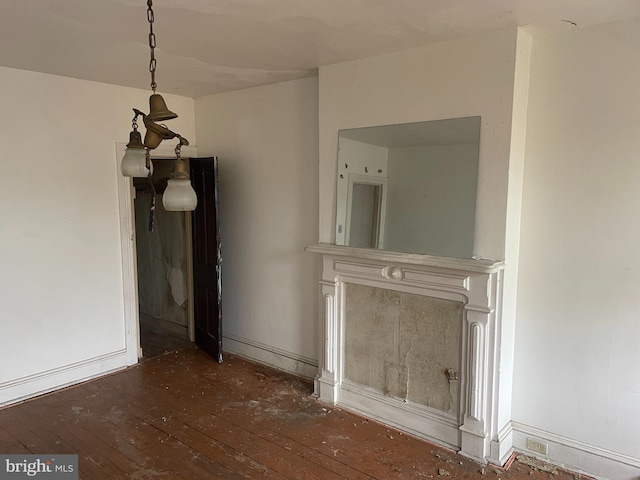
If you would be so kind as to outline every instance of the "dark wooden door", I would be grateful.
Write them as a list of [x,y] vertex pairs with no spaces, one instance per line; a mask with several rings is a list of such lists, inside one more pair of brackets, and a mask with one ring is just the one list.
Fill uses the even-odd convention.
[[198,198],[198,202],[192,218],[194,297],[194,313],[195,341],[197,345],[221,363],[222,359],[222,321],[221,298],[221,247],[219,230],[217,157],[210,158],[190,158],[190,169],[191,181]]

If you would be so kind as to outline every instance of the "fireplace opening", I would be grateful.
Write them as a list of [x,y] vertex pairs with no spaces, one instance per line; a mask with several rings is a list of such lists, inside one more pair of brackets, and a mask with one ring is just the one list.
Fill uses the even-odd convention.
[[459,383],[457,374],[460,370],[461,330],[464,306],[462,302],[355,284],[345,283],[345,308],[344,379],[369,387],[378,392],[394,398],[435,409],[459,420],[460,404]]

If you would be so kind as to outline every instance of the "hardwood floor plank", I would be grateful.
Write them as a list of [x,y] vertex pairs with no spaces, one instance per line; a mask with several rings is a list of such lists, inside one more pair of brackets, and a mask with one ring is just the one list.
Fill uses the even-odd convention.
[[150,325],[154,324],[157,320],[150,316],[140,312],[141,321],[140,326],[140,342],[145,360],[192,345],[192,343],[176,334],[170,332],[154,330]]
[[[163,410],[148,421],[157,423],[157,418],[164,418],[171,421],[177,420],[211,436],[215,435],[216,440],[241,455],[248,455],[255,461],[274,471],[278,472],[286,478],[301,478],[320,479],[343,478],[334,475],[332,471],[317,466],[321,471],[317,473],[310,469],[310,465],[299,458],[299,452],[291,452],[291,449],[284,448],[258,435],[247,427],[246,421],[247,417],[246,413],[241,413],[242,422],[230,415],[226,418],[219,418],[212,409],[193,404],[188,412],[179,412],[183,404],[171,395],[167,396],[164,388],[146,384],[148,394],[156,398],[162,398]],[[126,390],[126,384],[119,384],[119,378],[112,378],[111,386],[115,389]],[[185,384],[181,384],[183,394],[187,389]],[[144,408],[143,404],[138,403],[138,408]],[[150,414],[154,415],[152,406]]]
[[[96,389],[94,385],[85,385],[86,389],[94,392],[92,396],[101,399],[92,401],[92,405],[97,415],[102,415],[105,420],[102,428],[106,429],[104,433],[108,438],[111,434],[111,430],[118,429],[135,440],[138,445],[144,444],[152,446],[157,455],[170,453],[170,458],[178,458],[182,460],[180,467],[189,471],[193,470],[195,475],[215,471],[220,478],[236,478],[243,476],[241,471],[246,466],[235,458],[235,462],[226,461],[224,456],[209,457],[197,449],[191,437],[185,437],[181,431],[187,426],[176,421],[171,417],[158,417],[128,402],[124,411],[121,402],[116,408],[112,402],[121,401],[124,397],[114,390],[106,391]],[[166,451],[173,448],[173,452]]]
[[7,431],[5,427],[0,426],[0,445],[2,448],[0,452],[10,454],[31,454],[30,450],[22,443],[15,438]]
[[42,398],[37,405],[27,404],[31,413],[40,418],[50,412],[57,412],[54,420],[50,422],[48,428],[55,432],[69,445],[74,448],[79,455],[79,466],[82,471],[87,461],[94,465],[98,465],[101,470],[108,473],[107,478],[123,478],[129,475],[137,474],[150,466],[154,466],[157,462],[156,458],[132,444],[125,437],[112,442],[98,435],[100,430],[96,428],[96,420],[88,408],[82,405],[82,398],[78,398],[81,391],[79,388],[66,390],[57,395],[50,395]]
[[[289,420],[299,420],[319,414],[324,416],[327,410],[310,398],[311,386],[308,382],[301,382],[295,378],[294,383],[302,383],[302,390],[288,388],[283,390],[279,377],[271,380],[276,382],[277,389],[268,381],[258,389],[253,386],[253,393],[243,392],[237,385],[228,385],[234,388],[234,395],[228,396],[226,386],[218,384],[203,385],[197,384],[192,386],[197,394],[210,396],[211,402],[216,406],[215,410],[210,408],[202,413],[211,414],[219,410],[219,421],[226,419],[230,421],[239,413],[240,422],[245,422],[247,414],[245,407],[249,406],[253,419],[253,425],[259,426],[260,418],[274,417],[277,424],[266,429],[264,427],[250,430],[251,434],[281,445],[286,450],[294,450],[298,456],[302,456],[308,460],[312,457],[325,464],[330,463],[333,467],[332,471],[338,470],[340,478],[368,478],[350,467],[345,468],[329,455],[323,455],[309,449],[309,452],[301,452],[299,442],[292,447],[293,440],[285,437],[281,439],[272,436],[282,420],[282,416],[278,414],[280,410],[273,397],[280,397],[279,401],[285,402],[286,408],[291,408],[292,402],[298,401],[298,408],[288,413]],[[230,366],[213,364],[208,374],[211,378]],[[257,378],[263,383],[270,377],[258,371]],[[313,414],[304,410],[310,406],[315,406]],[[185,394],[184,388],[191,388],[184,382],[180,382]],[[254,369],[254,364],[247,364],[247,369]],[[263,435],[264,431],[269,432],[270,439]],[[240,428],[242,424],[234,423],[233,427]],[[155,393],[159,395],[163,393],[161,389]],[[228,427],[224,426],[219,429],[223,431]],[[324,477],[330,473],[323,472]]]
[[[193,346],[140,362],[133,368],[26,402],[0,411],[0,453],[75,453],[79,455],[80,478],[94,480],[132,479],[137,480],[166,479],[177,480],[250,479],[286,480],[291,479],[349,480],[438,478],[442,476],[468,480],[488,478],[542,480],[550,475],[517,462],[508,470],[481,466],[450,451],[336,407],[321,404],[312,397],[311,383],[228,354],[224,364],[218,364]],[[554,480],[572,480],[586,477],[557,470]]]
[[23,404],[15,407],[14,418],[19,426],[17,432],[29,433],[32,444],[28,446],[32,453],[39,454],[49,453],[60,454],[77,454],[76,449],[61,438],[55,432],[50,429],[48,425],[43,425],[42,423],[34,413],[34,409],[30,407],[25,408]]
[[[300,390],[283,389],[278,384],[281,380],[282,374],[251,372],[259,381],[261,389],[253,385],[252,393],[242,392],[236,384],[237,395],[224,401],[217,400],[216,406],[224,411],[223,417],[236,418],[236,413],[241,413],[240,419],[247,415],[246,406],[250,406],[250,414],[263,411],[254,417],[254,428],[248,428],[252,434],[262,438],[265,431],[269,433],[270,441],[296,453],[306,459],[327,467],[342,478],[374,478],[376,468],[381,479],[397,473],[397,468],[390,462],[385,466],[377,461],[378,456],[372,451],[363,456],[361,450],[356,454],[356,458],[348,453],[352,450],[348,445],[352,440],[344,429],[344,424],[335,421],[330,434],[312,432],[324,432],[322,425],[331,410],[310,399],[307,395],[311,392],[309,384]],[[194,387],[203,395],[216,395],[226,391],[226,386],[220,385],[214,388],[213,384],[203,386],[198,384]],[[298,401],[298,408],[294,411],[283,409],[279,402]],[[211,367],[217,370],[208,374],[214,378],[225,365]],[[222,381],[231,387],[234,381],[223,376]],[[179,387],[188,391],[191,387],[181,381]],[[368,435],[353,441],[368,442]],[[261,409],[260,405],[266,402],[269,407]],[[351,435],[355,435],[353,427],[349,424]],[[340,419],[334,414],[333,418],[344,422],[344,418]],[[154,387],[153,381],[146,386]],[[248,364],[248,368],[254,368],[254,365]],[[161,394],[161,390],[155,393]]]

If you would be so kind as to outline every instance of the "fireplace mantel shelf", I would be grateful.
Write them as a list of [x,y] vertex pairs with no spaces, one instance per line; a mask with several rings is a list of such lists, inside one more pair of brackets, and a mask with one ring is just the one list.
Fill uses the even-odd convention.
[[494,273],[504,268],[504,262],[487,259],[474,259],[434,256],[430,255],[409,253],[405,253],[381,250],[352,247],[321,243],[304,248],[306,251],[325,255],[338,256],[367,259],[390,263],[397,263],[408,264],[468,272],[483,273]]

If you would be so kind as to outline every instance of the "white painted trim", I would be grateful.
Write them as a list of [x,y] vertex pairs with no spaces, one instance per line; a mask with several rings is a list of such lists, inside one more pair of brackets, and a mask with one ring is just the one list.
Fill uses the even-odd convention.
[[[501,276],[504,266],[501,262],[415,255],[321,244],[307,247],[307,251],[323,254],[322,278],[320,282],[324,301],[318,347],[320,364],[315,382],[315,392],[321,401],[367,413],[377,419],[413,433],[459,449],[462,454],[481,462],[492,460],[492,451],[501,454],[511,448],[511,435],[500,436],[493,417],[500,414],[497,396],[500,364],[495,352],[500,350],[500,309],[497,303],[501,297]],[[355,386],[344,378],[345,353],[344,334],[346,321],[345,284],[354,284],[462,302],[464,306],[461,321],[460,395],[459,418],[442,423],[443,417],[420,411],[406,402],[394,402],[382,394],[372,395],[362,386]],[[507,441],[504,446],[500,445],[501,440]]]
[[[637,480],[640,476],[640,459],[618,453],[569,438],[542,430],[520,423],[512,422],[514,449],[525,454],[568,469],[604,480]],[[548,445],[548,454],[545,456],[526,448],[527,437]]]
[[318,369],[318,364],[316,360],[242,337],[226,333],[223,337],[223,344],[225,353],[235,354],[270,366],[283,371],[308,379],[312,379],[317,375]]
[[55,390],[96,378],[109,373],[126,368],[129,364],[129,356],[126,348],[114,352],[89,359],[9,381],[0,384],[0,407],[6,406],[39,395],[51,392]]
[[492,439],[490,446],[490,457],[488,458],[488,462],[502,466],[506,464],[513,452],[513,432],[512,423],[509,421],[498,433],[496,438]]
[[346,212],[345,235],[345,244],[349,245],[350,241],[353,192],[354,184],[363,184],[379,186],[381,191],[378,207],[378,222],[377,243],[376,248],[383,249],[384,245],[384,237],[386,217],[387,191],[387,178],[383,177],[349,173],[348,178]]
[[[137,272],[135,226],[132,198],[134,194],[132,179],[120,175],[120,164],[126,147],[125,143],[116,143],[115,148],[116,152],[115,157],[117,172],[117,191],[119,207],[120,240],[121,246],[123,285],[124,319],[125,325],[125,343],[129,365],[135,364],[142,355],[140,344],[139,319],[139,304],[137,284]],[[152,158],[171,158],[175,156],[174,147],[164,143],[152,152]],[[187,157],[197,157],[197,147],[193,146],[182,147],[182,156]]]
[[394,398],[380,393],[371,388],[351,382],[345,379],[341,383],[340,404],[351,410],[419,437],[452,449],[457,449],[460,443],[459,422],[456,415],[448,415],[442,412],[412,402]]
[[391,263],[395,262],[414,265],[419,265],[465,272],[482,273],[492,273],[500,271],[504,268],[503,262],[495,260],[485,259],[471,259],[399,252],[351,247],[320,243],[318,244],[306,247],[305,251],[327,255],[374,260]]
[[126,148],[126,144],[117,142],[115,155],[117,172],[117,189],[119,209],[121,256],[123,283],[124,321],[125,331],[125,346],[129,365],[135,364],[141,356],[138,308],[137,269],[135,229],[133,207],[133,201],[134,191],[131,179],[120,174],[120,164]]

